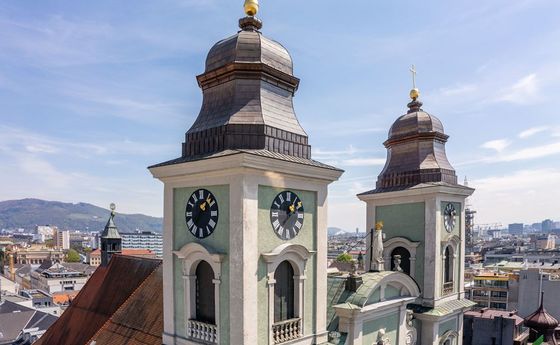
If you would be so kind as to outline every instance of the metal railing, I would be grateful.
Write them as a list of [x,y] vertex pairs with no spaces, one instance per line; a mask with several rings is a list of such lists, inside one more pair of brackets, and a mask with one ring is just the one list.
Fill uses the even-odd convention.
[[216,325],[206,323],[194,320],[189,320],[187,323],[187,336],[192,339],[199,340],[203,341],[207,343],[216,344],[217,342],[218,331]]
[[301,324],[301,318],[292,319],[279,322],[272,325],[273,338],[274,344],[279,344],[295,339],[302,337],[301,332],[302,327]]

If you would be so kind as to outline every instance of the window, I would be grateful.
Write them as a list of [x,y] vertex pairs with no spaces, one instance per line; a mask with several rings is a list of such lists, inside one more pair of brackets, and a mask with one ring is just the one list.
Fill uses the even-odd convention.
[[395,256],[398,255],[400,256],[400,269],[401,267],[403,273],[410,275],[411,271],[411,259],[410,261],[411,256],[409,251],[406,248],[402,247],[396,247],[391,253],[391,271],[395,271]]
[[201,261],[196,268],[196,320],[199,321],[210,324],[215,324],[215,296],[213,279],[214,273],[210,265],[205,261]]
[[450,246],[447,246],[445,250],[444,272],[444,282],[447,283],[453,282],[453,254],[452,250]]
[[274,276],[276,283],[274,287],[274,323],[292,319],[295,317],[294,310],[294,270],[291,264],[287,261],[283,261],[276,270]]

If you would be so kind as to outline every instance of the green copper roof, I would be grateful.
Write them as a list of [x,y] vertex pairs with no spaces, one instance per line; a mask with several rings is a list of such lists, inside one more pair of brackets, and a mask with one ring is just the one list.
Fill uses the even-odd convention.
[[336,331],[338,328],[338,317],[336,317],[335,312],[333,306],[342,303],[344,303],[350,294],[345,288],[346,277],[337,276],[328,276],[327,283],[327,319],[328,325],[327,329],[330,331]]
[[109,238],[120,239],[121,237],[116,226],[114,222],[114,218],[115,214],[114,211],[113,211],[101,235],[102,238]]
[[434,308],[426,307],[414,304],[409,305],[408,308],[413,310],[416,313],[433,316],[437,316],[439,317],[447,315],[459,310],[470,309],[477,304],[469,300],[464,299],[462,300],[453,300],[442,304]]
[[392,271],[385,271],[381,272],[374,272],[366,273],[362,275],[363,284],[358,288],[356,292],[351,295],[346,301],[351,304],[361,307],[365,306],[371,294],[379,287],[379,284],[384,278],[397,273]]

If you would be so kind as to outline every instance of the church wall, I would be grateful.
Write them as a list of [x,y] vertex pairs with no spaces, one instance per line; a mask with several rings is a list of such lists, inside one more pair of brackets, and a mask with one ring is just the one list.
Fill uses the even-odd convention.
[[[199,186],[191,188],[175,188],[173,196],[174,199],[173,240],[174,245],[173,250],[178,250],[188,243],[196,242],[211,248],[221,253],[229,253],[229,186],[225,185],[218,186]],[[199,239],[195,237],[188,231],[185,219],[185,208],[186,202],[193,192],[202,188],[206,189],[213,193],[218,202],[219,208],[219,214],[218,223],[215,230],[212,235],[204,239]],[[184,297],[182,261],[173,255],[175,316],[175,333],[182,337],[186,337],[184,306]],[[229,259],[227,254],[221,268],[220,299],[220,344],[229,344]]]
[[363,333],[362,344],[376,344],[379,330],[385,328],[385,337],[389,338],[389,343],[394,345],[398,344],[397,339],[399,323],[399,313],[397,312],[391,314],[383,315],[383,317],[374,320],[368,321],[363,322]]
[[386,235],[384,242],[394,237],[404,237],[414,242],[421,242],[417,250],[416,259],[416,276],[415,280],[418,282],[419,286],[423,286],[424,268],[424,256],[425,206],[424,202],[389,205],[376,207],[376,222],[382,221],[384,224],[383,231]]
[[447,331],[457,331],[457,318],[456,316],[451,319],[446,321],[439,324],[438,333],[440,337],[444,335]]
[[[258,247],[259,253],[266,253],[285,243],[301,244],[311,251],[317,251],[317,220],[316,215],[317,211],[317,194],[313,192],[289,188],[276,188],[260,185],[258,191],[258,222],[259,226],[258,235]],[[304,224],[297,237],[288,241],[282,241],[274,232],[270,220],[270,207],[277,194],[285,190],[290,190],[297,194],[304,204]],[[317,261],[316,254],[309,259],[306,267],[304,287],[304,336],[316,332],[315,300],[314,295],[316,288],[315,276]],[[259,344],[268,344],[269,324],[267,273],[266,263],[260,257],[258,265],[258,298],[259,302],[258,309],[258,334]]]

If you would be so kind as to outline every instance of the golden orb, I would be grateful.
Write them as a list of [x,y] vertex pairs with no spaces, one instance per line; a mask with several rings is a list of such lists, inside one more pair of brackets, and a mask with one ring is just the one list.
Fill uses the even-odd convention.
[[419,99],[420,94],[419,89],[415,88],[413,88],[410,92],[410,97],[411,99],[416,100],[418,97]]
[[259,4],[258,0],[245,0],[244,7],[245,13],[249,16],[255,16],[258,12],[259,8]]

